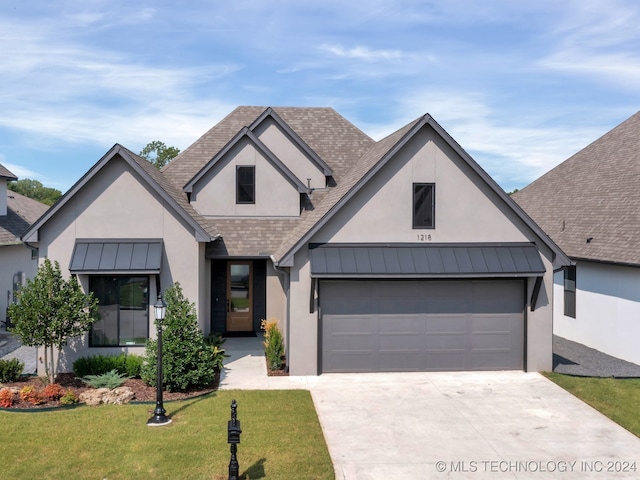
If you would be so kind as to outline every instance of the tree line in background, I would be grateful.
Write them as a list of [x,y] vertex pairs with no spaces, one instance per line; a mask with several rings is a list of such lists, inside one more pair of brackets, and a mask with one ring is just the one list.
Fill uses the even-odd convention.
[[[9,182],[7,186],[9,190],[38,201],[44,204],[51,206],[62,197],[62,192],[54,188],[45,187],[40,181],[26,178],[16,181]],[[149,143],[140,151],[139,155],[149,161],[159,169],[167,164],[180,153],[180,149],[172,146],[168,146],[163,142],[156,140]]]

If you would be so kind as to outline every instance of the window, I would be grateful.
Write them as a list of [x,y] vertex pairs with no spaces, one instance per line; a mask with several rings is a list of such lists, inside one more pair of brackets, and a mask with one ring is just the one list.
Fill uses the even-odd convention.
[[413,228],[435,228],[435,184],[431,183],[413,183]]
[[236,204],[255,204],[255,166],[236,166]]
[[101,318],[92,327],[90,334],[90,346],[110,346],[145,345],[148,338],[149,320],[149,305],[148,296],[149,282],[147,276],[91,276],[90,281],[90,290],[98,300],[98,310]]
[[576,318],[576,266],[569,266],[564,269],[564,315],[574,318]]

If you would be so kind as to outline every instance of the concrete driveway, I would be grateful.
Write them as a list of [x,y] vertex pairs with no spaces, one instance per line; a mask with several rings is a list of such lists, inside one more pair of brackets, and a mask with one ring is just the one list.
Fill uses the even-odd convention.
[[282,389],[303,388],[310,390],[319,416],[338,479],[483,479],[487,478],[532,479],[607,479],[640,478],[640,439],[625,430],[573,396],[538,374],[519,372],[353,374],[329,374],[316,377],[267,377],[264,373],[264,355],[259,346],[234,351],[231,341],[228,350],[231,354],[220,388]]

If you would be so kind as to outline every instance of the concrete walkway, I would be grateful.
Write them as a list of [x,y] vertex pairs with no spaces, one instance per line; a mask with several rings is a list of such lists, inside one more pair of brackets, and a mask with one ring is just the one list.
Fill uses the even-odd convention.
[[220,389],[283,389],[302,388],[310,390],[323,430],[338,479],[481,479],[488,478],[521,479],[628,479],[640,477],[640,439],[622,428],[539,374],[519,372],[494,372],[335,374],[303,377],[268,377],[260,338],[229,338],[224,346],[230,354],[221,381]]
[[18,338],[6,332],[0,332],[0,359],[8,360],[10,359],[17,358],[25,364],[22,374],[31,375],[36,373],[37,367],[37,351],[35,347],[22,346]]

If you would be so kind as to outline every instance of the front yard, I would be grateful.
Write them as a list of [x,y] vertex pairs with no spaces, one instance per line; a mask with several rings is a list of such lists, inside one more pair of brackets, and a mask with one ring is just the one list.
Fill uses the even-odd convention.
[[606,378],[578,377],[554,373],[545,373],[546,377],[585,402],[640,438],[640,379],[622,379]]
[[172,424],[162,427],[147,427],[146,422],[154,408],[153,404],[106,405],[97,407],[81,407],[46,412],[0,411],[2,478],[75,479],[227,479],[230,455],[227,433],[231,399],[236,399],[242,432],[238,453],[241,477],[252,480],[262,478],[295,479],[334,479],[334,470],[309,391],[291,391],[218,391],[203,397],[177,402],[164,402],[167,413],[173,420]]

